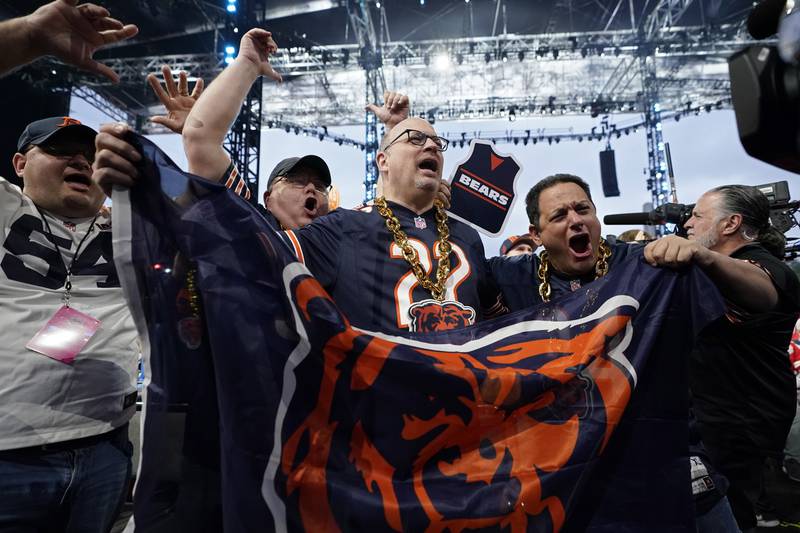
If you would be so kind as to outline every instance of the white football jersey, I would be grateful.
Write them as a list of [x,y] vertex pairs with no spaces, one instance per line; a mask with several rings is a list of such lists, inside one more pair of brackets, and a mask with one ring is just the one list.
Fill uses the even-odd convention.
[[30,350],[24,347],[62,306],[67,267],[72,262],[77,247],[90,228],[93,219],[66,219],[38,210],[31,200],[16,186],[0,176],[0,226],[2,230],[2,244],[0,248],[0,451],[68,440],[104,433],[124,424],[133,415],[135,408],[136,374],[139,345],[134,324],[125,302],[113,261],[110,213],[101,212],[74,262],[70,306],[100,321],[99,329],[71,363],[67,364]]

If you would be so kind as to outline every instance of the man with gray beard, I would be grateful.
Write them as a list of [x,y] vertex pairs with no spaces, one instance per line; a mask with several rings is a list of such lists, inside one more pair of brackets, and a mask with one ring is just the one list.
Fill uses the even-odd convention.
[[748,186],[731,185],[714,188],[701,196],[686,224],[688,239],[670,235],[645,247],[645,259],[655,266],[679,267],[695,263],[712,278],[727,301],[727,314],[703,329],[689,362],[689,377],[693,411],[697,422],[697,429],[713,465],[729,479],[728,498],[741,531],[756,530],[755,504],[761,491],[761,468],[767,456],[780,455],[795,412],[794,380],[787,352],[794,324],[800,311],[800,283],[794,273],[782,262],[783,236],[769,225],[769,201],[757,188]]

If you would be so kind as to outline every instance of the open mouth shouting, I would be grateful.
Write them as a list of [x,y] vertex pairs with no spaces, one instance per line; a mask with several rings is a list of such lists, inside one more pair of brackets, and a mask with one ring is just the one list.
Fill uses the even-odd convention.
[[438,173],[440,164],[438,160],[434,157],[426,157],[419,162],[418,165],[419,170],[425,175],[434,178],[438,178]]
[[309,196],[304,203],[304,207],[307,212],[307,215],[312,218],[316,216],[318,206],[318,202],[317,198],[313,196]]
[[75,172],[69,174],[64,177],[64,182],[67,183],[70,188],[82,192],[88,192],[91,187],[92,183],[91,177],[79,172]]
[[593,257],[593,248],[590,240],[590,236],[588,232],[583,232],[571,236],[568,241],[569,250],[574,259],[581,261]]

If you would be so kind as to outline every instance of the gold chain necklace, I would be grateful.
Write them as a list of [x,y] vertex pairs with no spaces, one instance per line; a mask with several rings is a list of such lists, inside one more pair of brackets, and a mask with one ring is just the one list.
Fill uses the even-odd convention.
[[[551,288],[549,280],[549,268],[550,266],[548,253],[545,249],[540,255],[540,264],[537,272],[537,276],[540,281],[538,291],[543,302],[549,302],[551,294]],[[608,259],[611,255],[611,250],[604,239],[601,238],[599,245],[599,255],[595,267],[595,280],[600,278],[606,275],[609,268],[608,263]]]
[[420,285],[431,293],[434,299],[441,302],[445,297],[445,284],[450,272],[450,266],[449,255],[452,248],[449,242],[449,229],[447,223],[447,215],[439,199],[434,202],[436,209],[436,221],[439,238],[438,247],[439,256],[435,283],[430,280],[421,265],[416,250],[409,244],[407,234],[401,229],[399,221],[387,204],[385,198],[381,196],[375,199],[375,204],[380,215],[386,219],[386,226],[392,234],[395,242],[401,249],[404,258],[409,264]]

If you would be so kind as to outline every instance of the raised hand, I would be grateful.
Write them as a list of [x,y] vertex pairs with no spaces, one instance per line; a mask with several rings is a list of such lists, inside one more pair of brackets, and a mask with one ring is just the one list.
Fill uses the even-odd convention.
[[400,122],[408,118],[410,103],[408,96],[398,92],[390,91],[384,92],[384,105],[372,104],[367,105],[365,109],[375,114],[379,121],[383,123],[388,131]]
[[118,20],[111,17],[108,10],[100,6],[89,3],[78,6],[78,0],[56,0],[41,7],[26,17],[30,34],[30,43],[37,55],[52,55],[65,62],[86,70],[108,77],[115,83],[119,81],[119,76],[108,66],[96,61],[92,57],[97,50],[107,45],[132,37],[138,33],[138,28],[133,24],[124,25]]
[[276,53],[278,49],[276,42],[272,39],[272,35],[269,31],[259,28],[253,28],[244,34],[240,42],[240,46],[237,61],[248,61],[254,64],[258,68],[259,74],[269,77],[279,82],[283,81],[281,75],[275,71],[269,61],[270,55]]
[[170,69],[167,65],[162,65],[161,70],[166,88],[162,86],[155,74],[151,73],[147,76],[147,80],[156,95],[167,110],[167,116],[155,116],[150,118],[151,122],[162,125],[176,133],[181,134],[188,114],[201,94],[204,88],[204,83],[202,79],[197,79],[191,94],[189,94],[187,76],[186,72],[180,71],[177,85]]

